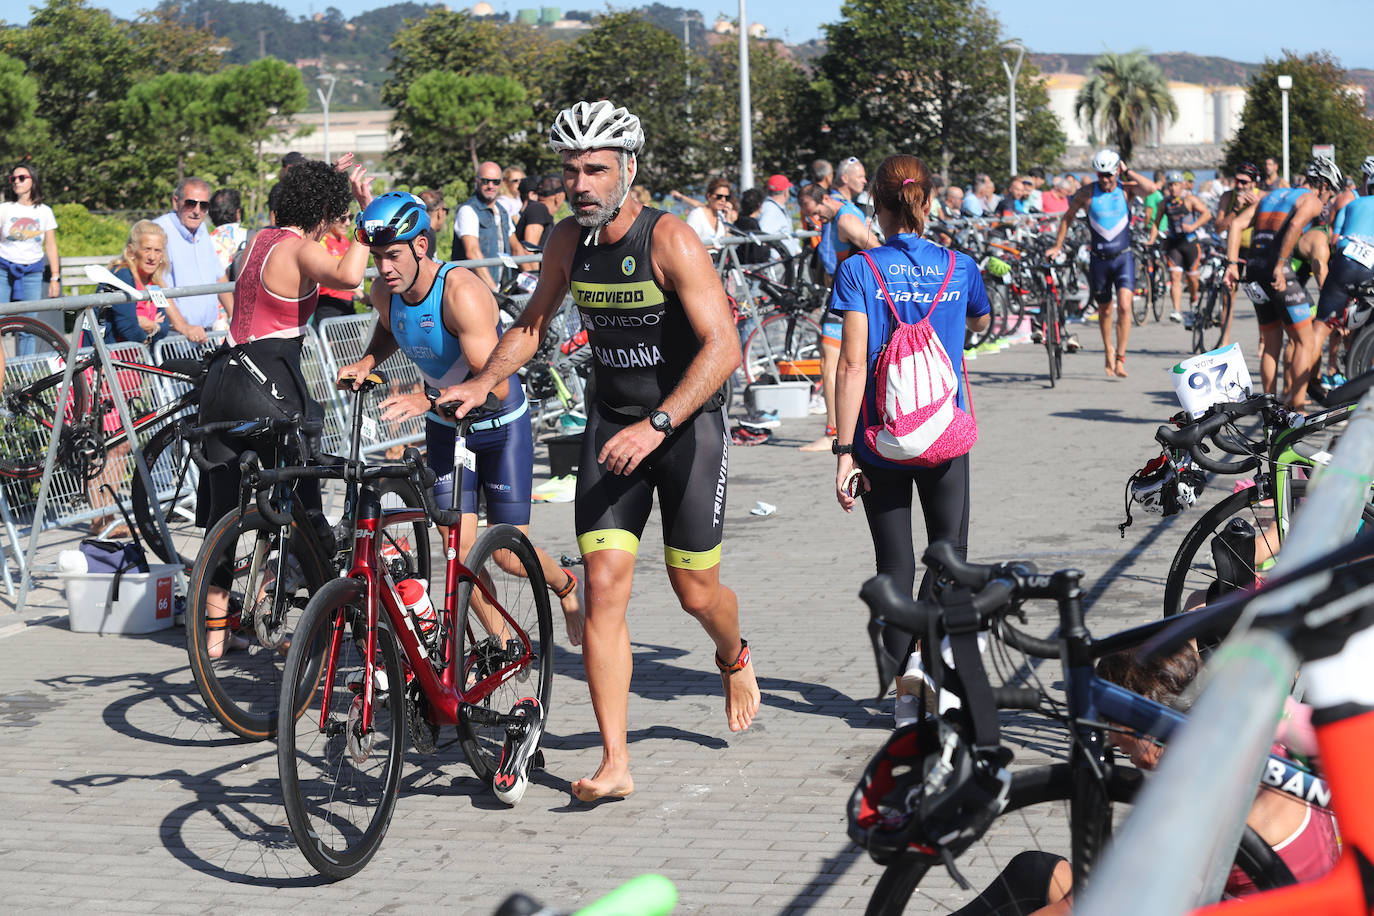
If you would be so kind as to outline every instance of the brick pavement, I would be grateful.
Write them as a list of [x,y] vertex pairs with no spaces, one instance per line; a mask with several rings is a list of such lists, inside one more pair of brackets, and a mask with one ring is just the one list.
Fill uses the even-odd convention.
[[[503,895],[518,888],[570,909],[643,872],[659,871],[677,882],[681,912],[850,913],[861,911],[879,871],[845,836],[844,801],[890,722],[890,701],[874,706],[875,676],[856,590],[872,569],[871,545],[861,516],[845,517],[831,498],[833,460],[794,449],[817,435],[818,418],[786,421],[772,444],[732,451],[724,579],[738,591],[764,694],[763,710],[749,732],[732,736],[725,726],[711,646],[694,622],[678,611],[661,569],[657,522],[646,532],[630,618],[636,665],[629,710],[636,795],[595,808],[569,802],[568,784],[596,767],[600,746],[577,655],[559,634],[546,769],[517,809],[505,809],[470,775],[456,746],[430,759],[408,753],[403,794],[381,852],[359,877],[334,885],[320,883],[294,848],[279,804],[274,746],[234,741],[207,716],[187,670],[182,631],[123,638],[71,633],[51,579],[38,591],[26,622],[0,613],[0,812],[11,826],[0,840],[0,876],[7,910],[60,912],[417,912],[488,913]],[[1043,569],[1073,564],[1087,571],[1094,624],[1105,631],[1155,616],[1171,551],[1196,514],[1165,522],[1141,517],[1124,542],[1117,537],[1125,478],[1153,454],[1150,432],[1176,408],[1165,370],[1187,343],[1179,327],[1150,323],[1134,332],[1128,381],[1103,379],[1100,340],[1093,324],[1078,328],[1087,350],[1067,357],[1060,387],[1046,387],[1044,349],[1025,344],[969,364],[982,436],[973,458],[972,554],[977,559],[1032,557]],[[975,885],[992,877],[994,858],[1033,845],[1063,849],[1068,833],[1064,820],[1033,812],[1003,823],[960,863]],[[574,550],[570,505],[535,507],[534,534],[552,552]],[[1063,746],[1028,719],[1007,726],[1021,762],[1036,763]],[[911,912],[943,912],[967,897],[938,869],[927,878]],[[1242,308],[1237,336],[1253,352],[1253,318]],[[768,519],[747,512],[760,498],[779,507]],[[1030,629],[1048,632],[1051,610],[1041,608]]]

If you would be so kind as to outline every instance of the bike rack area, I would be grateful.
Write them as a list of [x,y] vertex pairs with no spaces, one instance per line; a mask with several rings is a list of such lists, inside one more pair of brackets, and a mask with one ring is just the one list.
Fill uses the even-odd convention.
[[[28,382],[65,369],[57,403],[69,401],[75,360],[94,351],[106,381],[102,390],[91,395],[112,400],[120,426],[128,435],[127,453],[111,456],[105,469],[90,485],[92,500],[85,500],[85,484],[55,462],[61,431],[69,417],[59,415],[48,444],[41,480],[0,481],[0,580],[11,597],[15,591],[9,561],[11,554],[21,574],[16,612],[24,612],[39,550],[39,535],[46,530],[82,523],[113,513],[117,521],[121,516],[98,488],[107,483],[127,507],[135,474],[143,474],[147,491],[168,498],[175,481],[166,467],[147,467],[142,445],[171,418],[140,436],[134,434],[130,401],[152,410],[174,401],[185,392],[184,383],[130,370],[115,370],[112,358],[155,365],[169,358],[199,358],[207,348],[221,345],[227,333],[210,331],[204,345],[175,334],[160,341],[151,350],[138,343],[104,344],[97,311],[108,306],[148,298],[115,291],[0,305],[0,315],[47,313],[44,317],[70,313],[77,315],[64,360],[49,354],[33,357],[6,354],[6,374],[18,373]],[[336,454],[345,453],[347,431],[352,427],[351,402],[332,384],[340,367],[360,359],[371,336],[375,312],[328,319],[307,330],[301,365],[311,396],[325,407],[324,450]],[[379,420],[374,427],[367,423],[361,448],[367,454],[424,441],[424,421],[420,417],[400,422]],[[419,390],[422,381],[416,366],[399,352],[379,365],[391,380],[387,392],[372,392],[364,396],[364,407],[375,417],[377,402],[387,395]],[[542,261],[542,255],[458,261],[457,266],[518,268],[518,264]],[[168,299],[233,291],[233,282],[163,290]],[[815,236],[813,232],[724,238],[718,244],[726,246]],[[153,507],[165,543],[172,543],[159,500]],[[63,264],[108,263],[109,258],[63,259]],[[82,336],[89,329],[94,348],[82,348]],[[68,291],[96,283],[67,284]],[[376,277],[376,270],[369,268],[365,277]],[[19,547],[27,534],[27,548]],[[528,295],[514,300],[527,303]]]

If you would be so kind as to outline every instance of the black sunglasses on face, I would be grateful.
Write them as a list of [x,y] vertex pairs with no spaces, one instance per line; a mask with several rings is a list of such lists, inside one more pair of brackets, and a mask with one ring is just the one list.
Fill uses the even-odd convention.
[[730,194],[716,194],[711,196],[711,199],[716,200],[730,200]]
[[479,178],[478,180],[480,184],[487,185],[500,185],[503,181],[499,178]]
[[181,201],[182,208],[189,210],[193,209],[208,210],[210,203],[208,200],[202,200],[186,199]]
[[31,180],[31,175],[10,175],[9,179],[11,183],[19,183],[25,181]]

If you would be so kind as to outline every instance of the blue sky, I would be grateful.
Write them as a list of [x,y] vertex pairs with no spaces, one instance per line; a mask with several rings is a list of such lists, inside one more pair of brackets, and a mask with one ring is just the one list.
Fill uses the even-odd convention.
[[[1196,0],[1157,0],[1120,6],[1088,0],[983,0],[1003,23],[1005,35],[1021,38],[1034,52],[1088,53],[1143,47],[1154,52],[1179,51],[1257,62],[1288,49],[1303,53],[1328,49],[1347,67],[1374,68],[1374,44],[1367,39],[1366,5],[1350,0],[1321,0],[1309,10],[1320,15],[1304,15],[1304,7],[1279,0],[1214,0],[1200,5]],[[842,0],[747,0],[747,19],[764,23],[772,34],[797,43],[820,36],[820,24],[839,19]],[[337,6],[347,17],[386,4],[373,0],[276,0],[275,4],[298,16]],[[488,0],[496,9],[509,11],[559,2],[561,9],[604,10],[606,0]],[[721,14],[736,19],[739,5],[729,0],[662,0],[667,4],[700,9],[709,22]],[[155,4],[155,0],[90,0],[126,18]],[[6,16],[14,21],[28,20],[27,3],[22,14],[7,11]],[[453,8],[465,8],[468,0],[449,0]],[[628,8],[638,3],[618,0],[611,5]]]

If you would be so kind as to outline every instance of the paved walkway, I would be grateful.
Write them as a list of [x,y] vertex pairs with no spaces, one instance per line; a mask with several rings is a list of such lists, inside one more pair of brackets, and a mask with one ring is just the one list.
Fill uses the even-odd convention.
[[[472,777],[456,747],[432,759],[408,753],[402,798],[380,854],[357,878],[333,885],[321,883],[293,846],[279,800],[275,747],[234,741],[207,716],[188,672],[181,629],[146,637],[107,637],[69,632],[62,595],[47,580],[25,620],[0,615],[0,811],[8,827],[0,841],[1,900],[10,912],[434,912],[488,914],[505,894],[520,888],[568,910],[643,872],[661,872],[677,882],[681,912],[852,913],[862,911],[879,869],[845,838],[844,804],[860,771],[890,726],[891,700],[874,705],[875,674],[856,591],[872,570],[872,549],[862,516],[844,516],[832,498],[833,459],[794,448],[818,435],[820,419],[787,420],[771,444],[732,451],[724,579],[738,591],[765,699],[753,729],[735,736],[727,730],[711,646],[695,623],[678,610],[662,573],[656,519],[645,538],[629,623],[636,657],[629,712],[636,795],[595,808],[569,802],[568,783],[596,768],[600,744],[577,653],[560,635],[545,770],[516,809],[505,809]],[[969,364],[982,439],[973,453],[972,555],[978,559],[1033,558],[1043,569],[1073,564],[1087,571],[1092,625],[1106,631],[1157,615],[1169,556],[1196,513],[1164,522],[1147,515],[1119,539],[1125,478],[1155,454],[1151,432],[1177,408],[1166,371],[1187,344],[1179,326],[1150,323],[1133,333],[1129,380],[1105,380],[1096,326],[1078,327],[1087,350],[1066,358],[1064,379],[1048,389],[1043,348],[1024,344]],[[991,857],[1036,844],[1062,849],[1068,833],[1062,819],[1006,823],[960,863],[975,885],[992,877]],[[574,550],[571,505],[535,507],[534,534],[553,553]],[[1063,750],[1027,720],[1008,727],[1023,764]],[[941,912],[966,897],[937,869],[910,912]],[[1236,332],[1253,359],[1254,317],[1243,307]],[[1029,628],[1048,633],[1053,609],[1039,608]],[[779,507],[771,518],[748,514],[757,499]]]

